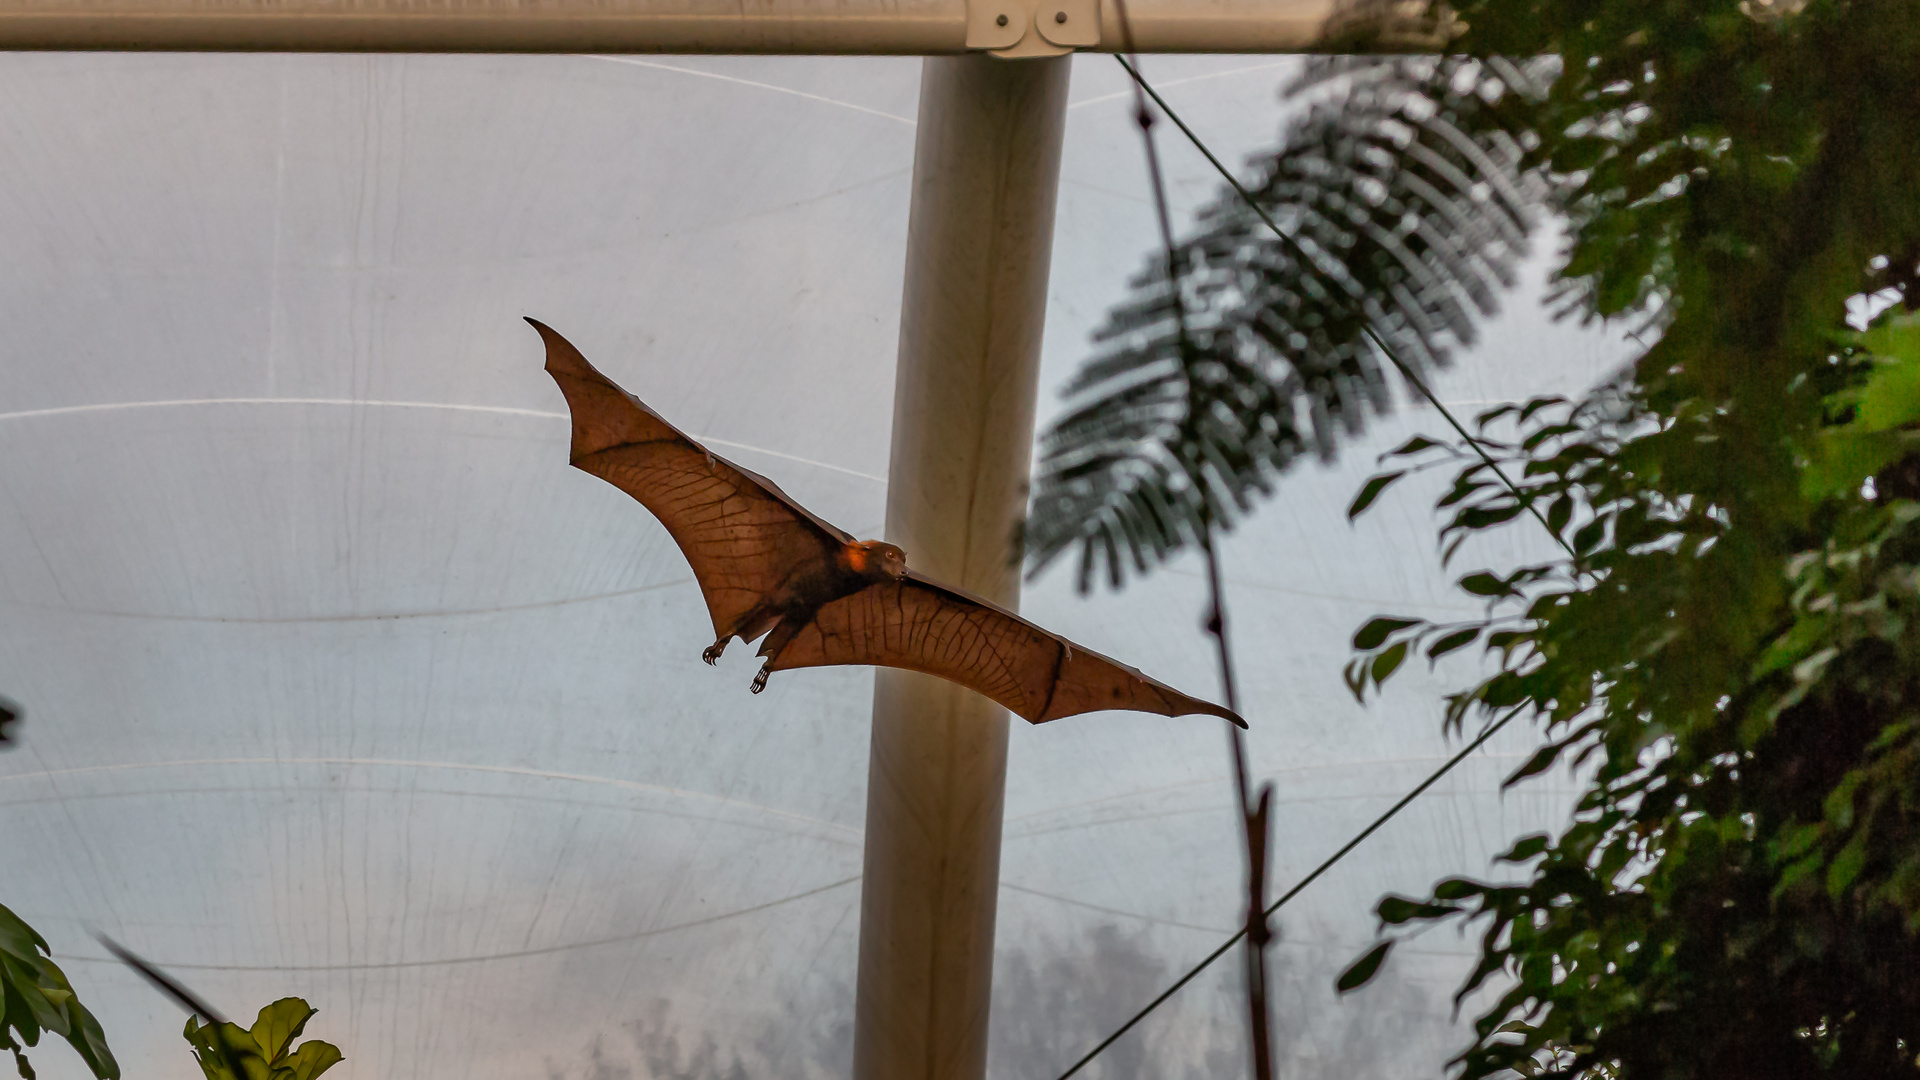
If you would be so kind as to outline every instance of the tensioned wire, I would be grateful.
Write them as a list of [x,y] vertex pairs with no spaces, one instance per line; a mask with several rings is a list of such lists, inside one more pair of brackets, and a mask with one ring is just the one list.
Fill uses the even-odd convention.
[[[1286,233],[1231,172],[1139,73],[1126,57],[1115,53],[1115,59],[1135,82],[1179,129],[1229,184],[1241,200],[1306,267],[1318,271],[1318,263],[1292,236]],[[1423,379],[1417,376],[1368,322],[1362,322],[1362,331],[1377,349],[1440,414],[1482,460],[1569,556],[1575,556],[1567,542],[1549,526],[1531,499],[1523,496],[1501,467],[1434,394]]]
[[[1457,753],[1299,881],[1264,911],[1270,917],[1494,735],[1519,713],[1523,706],[1516,706],[1477,736]],[[1236,932],[1060,1075],[1056,1080],[1066,1080],[1086,1065],[1245,937],[1245,927]]]
[[[1507,712],[1267,907],[1264,913],[1269,918],[1509,723],[1523,709],[1523,704]],[[1240,198],[1307,267],[1317,270],[1317,262],[1279,225],[1124,56],[1115,53],[1115,60],[1221,175]],[[1442,416],[1569,556],[1575,555],[1566,541],[1548,525],[1530,498],[1522,494],[1512,480],[1421,379],[1417,377],[1370,324],[1363,324],[1363,333]],[[1245,937],[1245,927],[1233,934],[1155,998],[1058,1076],[1057,1080],[1068,1080]]]

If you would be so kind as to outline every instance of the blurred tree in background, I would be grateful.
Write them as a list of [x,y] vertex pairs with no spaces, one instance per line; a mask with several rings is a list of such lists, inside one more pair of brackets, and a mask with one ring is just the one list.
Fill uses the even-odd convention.
[[[1555,300],[1574,315],[1627,321],[1649,343],[1626,374],[1580,401],[1539,401],[1485,413],[1480,438],[1518,490],[1460,441],[1413,439],[1355,501],[1359,513],[1408,469],[1453,468],[1440,534],[1449,559],[1473,533],[1547,525],[1565,547],[1562,558],[1465,574],[1459,587],[1486,602],[1486,618],[1448,626],[1385,616],[1360,629],[1348,682],[1363,696],[1411,657],[1483,648],[1498,671],[1450,698],[1448,725],[1486,724],[1515,711],[1536,718],[1551,741],[1508,782],[1574,761],[1588,785],[1569,828],[1516,843],[1512,884],[1450,879],[1424,899],[1388,897],[1377,911],[1394,933],[1461,918],[1481,932],[1481,962],[1462,995],[1492,978],[1501,992],[1457,1063],[1464,1077],[1920,1077],[1920,434],[1920,120],[1920,0],[1462,0],[1451,7],[1454,56],[1320,65],[1328,96],[1260,167],[1250,191],[1298,242],[1282,245],[1227,199],[1205,213],[1171,269],[1154,259],[1075,386],[1076,405],[1044,439],[1028,547],[1037,565],[1077,546],[1084,584],[1100,568],[1116,583],[1195,541],[1202,521],[1230,523],[1308,446],[1324,455],[1388,398],[1395,368],[1416,379],[1466,343],[1519,252],[1532,205],[1550,208],[1568,223]],[[1378,969],[1392,938],[1358,961],[1341,984],[1358,985]],[[1170,317],[1178,296],[1190,317],[1189,364]]]

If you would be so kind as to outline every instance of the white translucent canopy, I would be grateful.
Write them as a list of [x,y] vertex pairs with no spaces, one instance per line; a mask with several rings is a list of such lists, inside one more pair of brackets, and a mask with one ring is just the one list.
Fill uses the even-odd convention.
[[[0,55],[0,690],[26,706],[18,747],[0,756],[0,900],[43,931],[133,1079],[196,1076],[178,1032],[183,1016],[90,940],[95,927],[154,960],[236,1016],[293,993],[321,1009],[307,1032],[343,1047],[340,1079],[844,1077],[849,1067],[871,673],[846,668],[785,672],[752,698],[750,649],[701,665],[709,624],[684,560],[637,503],[566,464],[567,419],[523,314],[547,321],[663,414],[856,534],[877,535],[883,508],[918,60],[360,56]],[[1050,1078],[1234,930],[1243,873],[1222,728],[1213,722],[1102,713],[1012,733],[990,1072],[1006,1078]],[[1257,773],[1277,784],[1276,893],[1306,872],[1446,757],[1438,694],[1471,674],[1470,663],[1408,673],[1379,705],[1355,705],[1339,678],[1351,631],[1373,613],[1471,614],[1450,576],[1544,551],[1523,529],[1439,568],[1427,493],[1395,493],[1353,527],[1342,511],[1378,451],[1440,419],[1406,408],[1328,470],[1307,464],[1227,547],[1228,601]],[[1275,956],[1282,1075],[1434,1076],[1466,1036],[1448,1001],[1474,942],[1443,930],[1402,949],[1374,987],[1336,999],[1332,979],[1372,938],[1377,897],[1489,866],[1515,836],[1564,821],[1570,780],[1497,791],[1535,736],[1515,730],[1460,768],[1282,912]],[[1048,315],[1042,417],[1156,236],[1120,71],[1108,57],[1076,59]],[[1068,572],[1031,584],[1023,610],[1042,623],[1197,694],[1217,691],[1195,563],[1183,560],[1117,595],[1075,596]],[[1523,299],[1439,385],[1460,406],[1587,385],[1618,353]],[[1114,1047],[1088,1076],[1231,1076],[1244,1054],[1236,959],[1225,960]],[[1273,142],[1285,113],[1276,93],[1295,60],[1149,57],[1146,69],[1229,162]],[[1177,206],[1189,213],[1216,190],[1206,164],[1162,130]],[[83,1077],[77,1056],[44,1041],[33,1061],[52,1080]]]

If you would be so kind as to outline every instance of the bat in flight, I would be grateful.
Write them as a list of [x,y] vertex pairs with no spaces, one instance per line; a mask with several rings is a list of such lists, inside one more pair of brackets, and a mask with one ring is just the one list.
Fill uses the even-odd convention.
[[769,481],[710,452],[592,367],[574,347],[551,328],[528,318],[547,346],[547,368],[567,400],[572,418],[571,464],[612,484],[643,504],[666,528],[689,562],[706,601],[717,640],[701,654],[712,665],[735,636],[748,643],[765,635],[757,654],[766,660],[750,687],[758,694],[774,671],[827,665],[878,665],[924,672],[970,688],[1035,724],[1095,710],[1131,710],[1171,716],[1204,713],[1247,726],[1233,711],[1181,693],[1126,666],[1073,644],[984,599],[911,572],[902,549],[882,541],[861,541],[813,514]]

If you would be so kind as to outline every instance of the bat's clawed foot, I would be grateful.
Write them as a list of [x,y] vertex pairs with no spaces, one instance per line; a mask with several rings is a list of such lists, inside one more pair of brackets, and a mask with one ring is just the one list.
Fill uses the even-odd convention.
[[771,670],[763,667],[758,673],[750,685],[750,692],[757,694],[761,693],[765,688],[769,677],[771,673]]
[[706,664],[713,666],[721,656],[727,644],[727,639],[722,638],[702,651],[701,657]]

